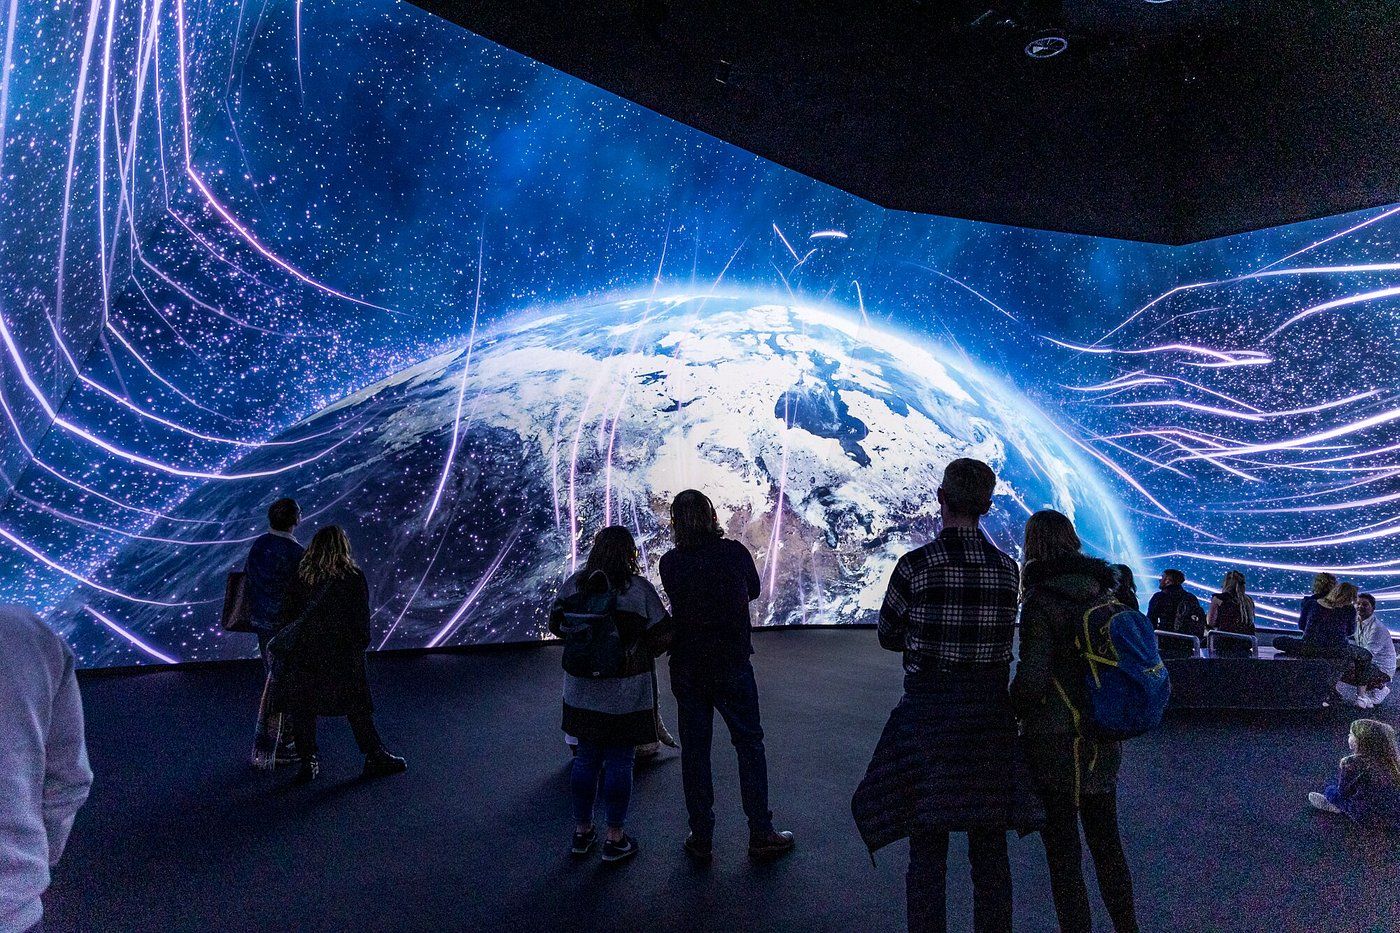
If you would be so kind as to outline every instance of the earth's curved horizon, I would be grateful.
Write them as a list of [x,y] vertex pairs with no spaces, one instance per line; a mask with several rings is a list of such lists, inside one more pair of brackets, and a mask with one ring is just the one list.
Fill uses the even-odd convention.
[[543,637],[548,604],[558,580],[580,559],[597,528],[620,521],[635,530],[650,577],[669,540],[666,505],[681,488],[700,487],[714,498],[727,532],[753,550],[765,585],[754,616],[758,624],[849,623],[873,620],[894,561],[936,531],[935,489],[946,462],[963,455],[985,459],[1000,475],[994,506],[983,525],[994,542],[1017,557],[1025,515],[1040,507],[1056,507],[1073,517],[1089,550],[1137,566],[1140,554],[1132,527],[1098,469],[1027,397],[955,352],[827,308],[771,302],[751,296],[676,296],[616,300],[517,315],[477,338],[339,400],[284,432],[279,441],[306,440],[306,448],[264,447],[242,459],[239,472],[278,468],[293,450],[325,454],[290,472],[240,483],[208,483],[176,509],[172,517],[208,523],[172,527],[193,538],[221,527],[230,544],[198,547],[138,542],[112,562],[109,577],[141,597],[194,604],[180,608],[140,606],[78,592],[65,604],[66,632],[85,666],[150,661],[122,640],[86,636],[75,611],[86,603],[183,661],[246,656],[256,650],[251,637],[223,634],[215,617],[226,571],[239,564],[271,498],[294,495],[307,516],[299,538],[330,522],[345,526],[369,578],[375,607],[373,647],[411,647],[529,640]]

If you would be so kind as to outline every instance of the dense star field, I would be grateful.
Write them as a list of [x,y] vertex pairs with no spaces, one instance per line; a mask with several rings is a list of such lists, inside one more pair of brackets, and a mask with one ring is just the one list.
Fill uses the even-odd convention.
[[1163,566],[1180,566],[1203,593],[1231,566],[1246,571],[1263,620],[1288,622],[1312,572],[1330,568],[1375,594],[1392,625],[1400,608],[1400,208],[1380,209],[1175,249],[888,212],[737,150],[528,60],[404,4],[132,0],[63,4],[0,0],[0,329],[3,415],[0,597],[41,608],[89,666],[242,656],[253,640],[217,630],[223,573],[239,563],[271,497],[296,494],[312,528],[329,520],[347,525],[374,588],[376,645],[398,647],[536,638],[550,589],[607,521],[633,525],[652,565],[667,545],[665,498],[687,484],[715,490],[730,533],[750,544],[765,574],[764,623],[867,620],[895,555],[933,532],[932,485],[947,458],[983,455],[1006,474],[988,529],[1013,552],[1027,511],[1050,505],[1074,513],[1095,551],[1134,564],[1144,588]]

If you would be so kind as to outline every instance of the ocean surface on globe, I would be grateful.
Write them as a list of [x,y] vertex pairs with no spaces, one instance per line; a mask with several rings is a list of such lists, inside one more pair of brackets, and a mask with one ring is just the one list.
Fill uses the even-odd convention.
[[[140,542],[117,557],[108,577],[136,596],[186,605],[159,608],[102,598],[91,603],[152,643],[187,661],[253,654],[252,636],[222,633],[217,620],[226,572],[239,566],[271,500],[289,494],[303,504],[302,542],[327,523],[344,525],[371,585],[375,649],[533,640],[543,637],[550,603],[560,580],[583,562],[593,534],[612,523],[633,529],[650,579],[670,542],[667,506],[677,491],[697,487],[713,499],[727,534],[750,547],[763,580],[754,622],[766,625],[873,622],[896,560],[937,533],[936,489],[945,465],[957,457],[978,457],[995,467],[1000,479],[984,529],[997,545],[1018,558],[1024,518],[1038,508],[1053,507],[1073,517],[1089,551],[1134,563],[1137,541],[1105,479],[1069,438],[1026,398],[955,351],[933,346],[831,309],[712,295],[618,301],[517,317],[460,346],[350,395],[291,428],[276,440],[295,444],[260,448],[235,466],[240,474],[303,465],[259,479],[209,484],[186,499],[159,535],[229,543],[177,545]],[[140,662],[131,645],[115,639],[80,651],[85,665]]]

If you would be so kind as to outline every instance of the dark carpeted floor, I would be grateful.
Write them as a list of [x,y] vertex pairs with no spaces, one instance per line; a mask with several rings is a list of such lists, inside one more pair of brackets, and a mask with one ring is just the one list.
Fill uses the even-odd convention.
[[[260,670],[253,665],[84,679],[89,745],[97,780],[47,901],[50,930],[647,930],[902,930],[905,846],[891,846],[870,863],[849,816],[849,800],[901,685],[898,657],[878,649],[872,631],[769,632],[755,638],[775,814],[799,839],[796,854],[771,866],[748,863],[732,752],[719,725],[715,753],[719,820],[716,859],[709,869],[692,867],[679,850],[685,829],[677,752],[638,769],[630,829],[642,845],[638,859],[617,867],[568,860],[567,752],[558,730],[558,650],[550,647],[370,660],[381,731],[410,764],[408,774],[367,783],[357,779],[360,760],[343,720],[322,722],[323,778],[309,789],[288,787],[289,770],[263,776],[246,766]],[[1122,819],[1144,929],[1195,931],[1394,931],[1400,928],[1400,846],[1366,838],[1344,822],[1309,810],[1303,796],[1331,775],[1345,749],[1346,710],[1270,718],[1172,717],[1162,729],[1127,746],[1121,791]],[[1054,930],[1043,852],[1038,838],[1012,841],[1017,929]],[[964,849],[955,841],[950,862],[950,928],[970,929],[970,893]],[[669,722],[675,709],[662,683]],[[1380,715],[1397,721],[1393,703]]]

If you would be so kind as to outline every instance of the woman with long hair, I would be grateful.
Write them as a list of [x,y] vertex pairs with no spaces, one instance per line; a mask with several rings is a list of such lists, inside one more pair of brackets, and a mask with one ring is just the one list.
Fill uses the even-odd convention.
[[1308,613],[1307,628],[1302,636],[1275,636],[1273,643],[1274,648],[1281,653],[1305,657],[1341,659],[1348,662],[1341,679],[1355,684],[1372,662],[1372,653],[1351,640],[1357,631],[1358,617],[1357,603],[1358,591],[1354,584],[1344,581],[1334,585],[1331,590],[1317,600]]
[[1397,747],[1396,732],[1390,725],[1373,719],[1357,719],[1350,725],[1348,739],[1350,754],[1339,761],[1339,776],[1322,791],[1309,793],[1308,800],[1311,805],[1326,812],[1345,814],[1363,828],[1400,832],[1400,751]]
[[1118,580],[1108,563],[1081,553],[1081,542],[1069,517],[1047,509],[1031,515],[1025,527],[1023,586],[1019,664],[1010,692],[1023,727],[1027,759],[1048,819],[1042,831],[1057,918],[1064,933],[1089,933],[1091,926],[1089,901],[1081,864],[1080,823],[1095,865],[1100,891],[1116,932],[1137,931],[1132,881],[1118,830],[1116,794],[1122,751],[1121,742],[1100,740],[1081,726],[1091,715],[1085,680],[1087,667],[1074,639],[1085,613],[1114,595]]
[[698,862],[711,859],[714,821],[711,753],[714,713],[718,711],[728,727],[738,759],[741,796],[750,831],[749,855],[760,861],[781,856],[794,848],[793,833],[775,831],[768,805],[767,765],[756,682],[752,666],[750,602],[760,596],[761,582],[751,554],[741,542],[725,537],[712,501],[699,490],[688,489],[675,496],[670,510],[675,547],[660,558],[659,571],[677,623],[671,654],[671,686],[677,702],[684,792],[691,830],[683,849]]
[[374,724],[372,700],[366,674],[365,654],[370,642],[370,611],[368,586],[364,575],[352,557],[349,540],[342,527],[331,525],[318,530],[303,556],[284,600],[283,613],[288,625],[270,643],[274,656],[280,658],[283,671],[278,682],[291,715],[301,766],[295,779],[299,784],[314,781],[320,770],[316,732],[318,716],[346,716],[365,759],[363,773],[367,778],[405,771],[406,762],[386,750]]
[[1338,583],[1337,579],[1331,572],[1318,572],[1314,577],[1311,586],[1311,593],[1302,598],[1297,626],[1301,632],[1306,632],[1312,615],[1321,599],[1327,596]]
[[1207,629],[1252,636],[1256,634],[1254,601],[1246,592],[1246,579],[1241,571],[1231,570],[1224,575],[1221,591],[1212,596],[1207,616]]
[[583,568],[565,580],[552,607],[549,630],[564,641],[563,730],[578,740],[570,776],[575,824],[570,853],[576,857],[587,856],[599,839],[592,819],[600,784],[608,824],[601,857],[609,863],[635,856],[639,846],[623,829],[631,797],[635,747],[657,741],[653,660],[670,646],[671,619],[654,587],[642,574],[637,546],[631,532],[623,526],[610,526],[598,531]]

